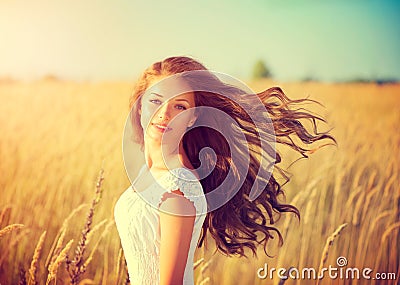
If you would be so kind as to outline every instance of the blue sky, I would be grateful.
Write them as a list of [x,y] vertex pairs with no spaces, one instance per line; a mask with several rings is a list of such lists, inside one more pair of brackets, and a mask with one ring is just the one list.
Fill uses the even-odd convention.
[[400,78],[400,4],[396,1],[360,1],[267,1],[263,0],[247,1],[161,1],[57,0],[39,0],[33,1],[1,0],[0,8],[0,77],[5,76],[26,79],[34,79],[49,74],[69,79],[85,80],[122,79],[135,79],[145,67],[154,62],[173,55],[187,55],[195,57],[211,69],[245,79],[250,78],[252,67],[257,59],[262,59],[267,63],[276,79],[283,80],[296,80],[309,77],[330,81],[357,78]]

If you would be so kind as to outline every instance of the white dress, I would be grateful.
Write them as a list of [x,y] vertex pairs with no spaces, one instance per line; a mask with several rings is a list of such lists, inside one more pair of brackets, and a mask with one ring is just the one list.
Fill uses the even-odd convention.
[[[188,256],[183,279],[183,284],[194,285],[194,274],[193,270],[194,254],[206,215],[207,209],[207,205],[201,184],[192,172],[184,168],[178,168],[170,171],[155,182],[145,189],[137,193],[131,185],[121,196],[115,205],[114,214],[115,220],[127,264],[129,276],[131,284],[144,284],[148,285],[159,284],[159,265],[160,243],[159,220],[159,212],[158,208],[162,200],[163,194],[179,189],[187,199],[193,202],[196,209],[196,214]],[[139,172],[138,177],[147,167],[146,163]]]

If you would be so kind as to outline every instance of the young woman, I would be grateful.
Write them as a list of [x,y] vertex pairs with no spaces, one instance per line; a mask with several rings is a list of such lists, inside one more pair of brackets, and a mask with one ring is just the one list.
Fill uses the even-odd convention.
[[[280,172],[288,179],[277,165],[282,159],[275,151],[275,143],[285,144],[306,157],[309,150],[304,146],[320,140],[335,140],[327,133],[317,133],[316,120],[323,119],[293,106],[308,100],[291,100],[278,88],[271,88],[256,95],[240,83],[233,85],[230,77],[208,71],[200,62],[188,57],[170,57],[147,68],[137,83],[130,99],[131,113],[129,123],[132,128],[134,141],[140,144],[144,154],[145,162],[132,184],[121,196],[115,207],[115,218],[126,260],[131,284],[193,284],[193,261],[195,249],[203,245],[207,234],[214,239],[218,250],[227,255],[246,256],[245,249],[249,249],[256,255],[257,246],[262,245],[266,254],[267,241],[277,235],[281,244],[282,237],[278,229],[273,226],[275,220],[282,212],[291,212],[299,217],[299,212],[294,206],[281,203],[278,198],[283,192],[275,177],[276,171]],[[307,130],[299,120],[308,120],[314,125],[314,133]]]

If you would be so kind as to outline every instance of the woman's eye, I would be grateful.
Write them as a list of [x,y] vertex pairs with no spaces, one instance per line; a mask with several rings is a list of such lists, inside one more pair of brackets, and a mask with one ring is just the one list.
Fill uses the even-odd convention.
[[176,108],[180,110],[186,110],[187,108],[185,106],[181,105],[176,105]]
[[160,103],[161,105],[161,101],[157,99],[152,99],[148,101],[152,103],[159,105]]
[[[161,105],[162,103],[163,102],[158,99],[150,99],[149,102],[150,102],[157,105]],[[175,108],[179,110],[186,110],[187,108],[183,105],[176,105]]]

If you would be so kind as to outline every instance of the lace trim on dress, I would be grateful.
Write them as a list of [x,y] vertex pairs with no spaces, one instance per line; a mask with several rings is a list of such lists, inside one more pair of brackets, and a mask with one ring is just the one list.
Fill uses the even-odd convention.
[[205,202],[204,204],[205,198],[202,187],[200,183],[195,176],[195,175],[188,170],[183,168],[179,168],[173,170],[167,175],[162,178],[158,183],[162,186],[162,191],[155,193],[154,201],[158,208],[163,201],[164,194],[174,191],[178,190],[182,192],[183,196],[189,200],[194,204],[196,211],[196,215],[198,215],[206,213]]

